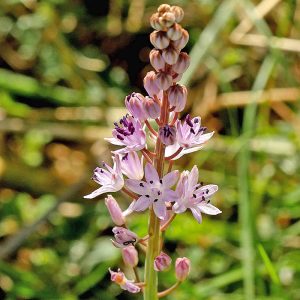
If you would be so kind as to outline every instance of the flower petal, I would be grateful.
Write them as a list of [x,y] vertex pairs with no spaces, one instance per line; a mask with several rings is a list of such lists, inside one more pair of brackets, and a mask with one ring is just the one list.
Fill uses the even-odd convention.
[[199,210],[204,213],[210,215],[216,215],[221,213],[222,211],[220,210],[216,207],[209,203],[205,204],[207,203],[204,204],[200,203],[202,204],[198,205]]
[[197,167],[195,164],[191,171],[189,175],[189,180],[188,178],[189,184],[189,189],[191,189],[191,191],[196,184],[197,184],[199,176],[199,172]]
[[125,144],[123,143],[117,139],[113,137],[111,138],[105,138],[103,139],[111,143],[112,144],[120,146],[122,146]]
[[185,212],[187,208],[186,207],[184,204],[181,204],[177,202],[173,205],[172,209],[174,212],[179,214]]
[[165,202],[157,201],[159,202],[154,202],[153,204],[153,208],[156,216],[160,219],[164,220],[165,219],[167,215],[167,211],[166,206],[164,203]]
[[173,186],[177,181],[178,180],[179,172],[178,170],[175,170],[165,175],[162,179],[163,184],[164,188],[169,188]]
[[201,213],[197,208],[190,208],[193,215],[197,221],[199,223],[203,222],[202,221],[202,218]]
[[145,177],[147,182],[150,183],[151,183],[152,180],[155,184],[155,182],[159,182],[160,179],[156,170],[153,165],[152,165],[149,163],[147,163],[145,167]]
[[165,202],[173,202],[178,201],[179,197],[178,193],[172,190],[168,189],[163,191],[162,200]]
[[142,196],[137,200],[136,201],[132,208],[136,211],[143,211],[145,210],[150,206],[151,202],[150,198],[147,198],[146,196]]
[[148,187],[147,188],[147,183],[143,181],[132,179],[128,179],[124,182],[126,182],[126,187],[128,188],[135,193],[140,194],[138,195],[143,195],[147,193]]
[[96,197],[102,194],[110,192],[115,192],[117,191],[115,187],[111,185],[106,185],[108,186],[103,186],[101,187],[89,194],[84,196],[84,198],[89,199],[95,198]]

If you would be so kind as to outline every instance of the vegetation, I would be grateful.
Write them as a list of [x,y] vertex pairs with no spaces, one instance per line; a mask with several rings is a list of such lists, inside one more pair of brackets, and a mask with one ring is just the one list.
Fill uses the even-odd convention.
[[[90,179],[94,165],[110,160],[108,149],[113,149],[102,139],[111,135],[111,124],[125,113],[124,97],[133,91],[145,92],[141,81],[150,68],[148,57],[151,46],[148,36],[151,30],[148,19],[161,2],[138,0],[125,1],[111,0],[100,1],[42,0],[2,0],[0,4],[0,218],[0,299],[139,299],[140,295],[129,294],[110,282],[108,266],[120,266],[122,253],[109,242],[113,225],[102,198],[87,200],[82,197],[97,187]],[[265,0],[259,1],[239,0],[175,0],[165,2],[184,7],[185,15],[182,25],[190,32],[190,40],[185,50],[191,54],[191,65],[181,82],[189,86],[188,104],[185,113],[202,116],[204,125],[217,133],[203,150],[194,155],[186,155],[174,164],[179,170],[190,169],[196,164],[200,170],[200,176],[204,182],[218,184],[219,190],[213,201],[224,213],[213,218],[205,215],[201,226],[188,214],[177,216],[166,234],[166,248],[173,258],[187,256],[192,260],[191,276],[168,299],[210,299],[214,300],[231,299],[300,299],[300,216],[299,103],[300,4],[296,1]],[[145,235],[147,215],[141,214],[130,218],[132,228],[140,237]],[[174,282],[174,271],[159,273],[165,286],[159,286],[162,291]],[[129,203],[120,192],[114,195],[122,203]]]

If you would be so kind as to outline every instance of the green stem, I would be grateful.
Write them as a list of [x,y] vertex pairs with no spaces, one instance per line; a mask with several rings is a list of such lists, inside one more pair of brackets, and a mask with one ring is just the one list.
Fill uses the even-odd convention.
[[[155,216],[152,206],[149,211],[149,221],[148,234],[149,236],[147,252],[146,251],[145,271],[144,280],[146,285],[144,289],[144,300],[158,300],[158,282],[157,273],[154,269],[154,261],[155,257],[159,255],[160,249],[161,236],[160,225],[160,219]],[[165,148],[158,137],[155,148],[156,156],[154,162],[157,171],[159,176],[162,177],[163,173],[164,165]],[[167,95],[168,94],[164,93],[163,102],[161,110],[160,123],[162,127],[168,121],[168,100]]]

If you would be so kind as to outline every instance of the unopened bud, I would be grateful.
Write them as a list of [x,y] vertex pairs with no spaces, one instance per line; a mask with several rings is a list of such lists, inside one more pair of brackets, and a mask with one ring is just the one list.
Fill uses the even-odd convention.
[[151,64],[156,71],[163,70],[165,67],[165,62],[162,56],[161,51],[156,49],[152,49],[149,55],[150,61]]
[[150,35],[150,40],[152,44],[152,45],[158,49],[164,49],[168,47],[170,42],[170,41],[166,35],[166,33],[162,31],[153,31]]
[[175,112],[179,112],[183,110],[185,106],[187,98],[187,91],[186,87],[182,85],[176,84],[171,87],[168,92],[168,97],[170,106],[174,106],[175,108]]
[[177,280],[182,281],[184,281],[187,277],[190,271],[190,261],[188,258],[184,257],[182,258],[177,258],[175,264],[175,268],[176,276]]
[[176,49],[180,50],[184,48],[188,42],[189,38],[189,36],[188,32],[184,29],[182,29],[182,34],[181,38],[175,41],[173,41],[173,45]]
[[156,82],[156,73],[153,71],[149,71],[144,78],[144,82],[143,80],[145,90],[147,91],[148,95],[152,97],[160,92],[160,88],[158,86]]
[[114,197],[110,195],[109,194],[105,200],[105,205],[106,205],[111,217],[113,222],[117,225],[120,226],[124,224],[125,223],[125,219],[122,214],[122,211]]
[[125,97],[125,105],[128,110],[131,114],[133,116],[137,118],[142,121],[146,120],[147,118],[147,116],[144,109],[144,103],[145,99],[143,95],[142,94],[133,92],[133,93]]
[[138,263],[138,253],[134,246],[129,246],[127,247],[122,249],[122,257],[125,264],[126,265],[130,267],[136,267]]
[[160,14],[156,13],[152,15],[150,19],[150,23],[151,27],[157,30],[162,30],[163,28],[160,23],[159,20],[159,15]]
[[165,72],[158,72],[156,75],[156,83],[159,88],[159,89],[163,90],[167,90],[172,84],[172,76]]
[[168,29],[167,33],[167,37],[173,41],[175,41],[181,38],[182,34],[182,28],[179,24],[175,23],[173,26]]
[[144,108],[146,112],[151,119],[155,119],[159,117],[160,115],[160,109],[161,111],[160,103],[159,103],[152,98],[146,96],[145,99],[145,103]]
[[164,60],[167,64],[172,65],[176,63],[178,58],[179,54],[178,50],[174,48],[171,46],[170,46],[162,51],[162,56]]
[[177,82],[181,80],[183,74],[173,73],[172,77],[173,81],[173,82]]
[[166,4],[161,4],[158,8],[158,10],[157,8],[158,13],[162,14],[166,12],[170,11],[171,7],[170,5]]
[[116,241],[112,240],[113,245],[118,248],[123,248],[132,245],[132,246],[136,243],[138,238],[136,234],[133,232],[123,227],[114,227],[112,230],[114,234],[115,240]]
[[165,125],[164,127],[160,127],[159,130],[159,137],[161,141],[164,145],[173,145],[176,141],[176,128],[173,126]]
[[167,28],[171,27],[175,22],[175,17],[173,13],[169,12],[165,12],[160,18],[159,16],[159,23],[160,23],[162,27]]
[[166,253],[162,252],[161,251],[160,255],[155,258],[154,263],[154,270],[157,271],[163,271],[167,269],[170,265],[172,261],[172,260]]
[[181,52],[179,55],[177,62],[172,66],[173,71],[174,71],[179,74],[181,74],[185,72],[189,66],[190,64],[190,59],[188,54],[184,52]]
[[184,12],[182,8],[178,6],[172,6],[170,9],[170,11],[174,14],[176,22],[178,23],[181,22],[184,16]]

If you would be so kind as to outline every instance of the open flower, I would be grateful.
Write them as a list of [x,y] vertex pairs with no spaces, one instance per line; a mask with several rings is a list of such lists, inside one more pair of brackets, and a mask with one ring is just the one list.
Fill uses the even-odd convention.
[[147,163],[145,167],[145,176],[146,182],[141,180],[127,179],[126,181],[126,185],[129,189],[138,194],[141,195],[133,204],[132,209],[136,211],[142,211],[146,210],[149,206],[153,204],[153,208],[155,213],[157,217],[161,219],[165,219],[167,215],[167,211],[166,207],[165,202],[172,202],[177,199],[177,195],[174,191],[170,189],[176,182],[178,178],[179,172],[176,170],[171,172],[167,174],[161,179],[160,179],[156,170],[151,164]]
[[210,198],[218,189],[218,185],[207,185],[203,186],[197,183],[199,175],[198,169],[195,165],[190,172],[186,170],[182,173],[177,185],[176,190],[179,196],[179,200],[173,205],[173,211],[176,213],[182,213],[189,209],[190,209],[193,215],[200,224],[202,220],[201,212],[206,214],[213,215],[221,214],[221,210],[211,204],[210,203]]
[[109,270],[111,276],[111,280],[119,285],[124,290],[126,290],[132,293],[137,293],[141,291],[140,287],[135,284],[133,280],[129,280],[125,277],[124,273],[119,270],[121,269],[118,269],[118,272],[115,272],[110,269]]
[[195,117],[192,120],[188,114],[183,122],[179,120],[175,124],[177,131],[177,141],[175,144],[171,145],[166,148],[166,155],[168,156],[173,154],[177,152],[181,147],[182,151],[177,155],[172,159],[177,159],[181,157],[185,154],[194,152],[200,150],[209,139],[213,136],[214,132],[206,133],[206,127],[201,127],[201,117]]
[[142,125],[140,121],[132,116],[126,114],[118,123],[114,122],[115,128],[112,132],[113,138],[106,138],[104,139],[115,145],[121,146],[125,146],[125,148],[115,151],[117,153],[126,153],[130,151],[136,151],[140,150],[144,148],[146,143],[146,134],[142,127]]
[[124,185],[124,181],[121,169],[120,159],[118,155],[117,155],[112,159],[114,160],[114,164],[113,168],[112,168],[104,162],[103,163],[103,168],[98,167],[94,170],[94,174],[92,178],[94,181],[102,186],[90,194],[83,197],[89,199],[94,198],[102,194],[110,192],[116,192],[120,190],[121,190]]

